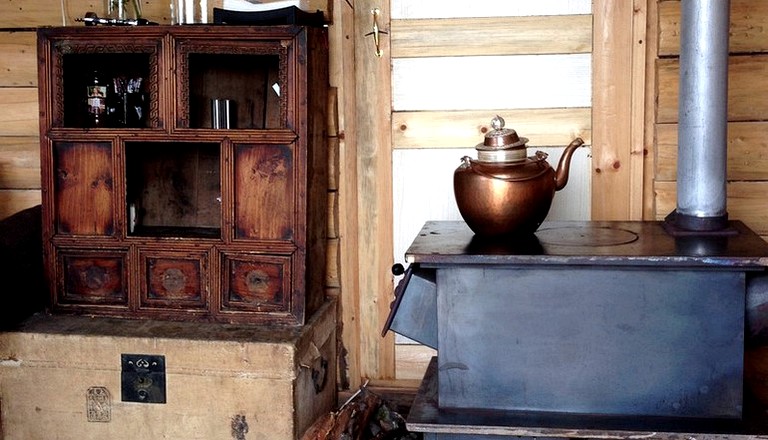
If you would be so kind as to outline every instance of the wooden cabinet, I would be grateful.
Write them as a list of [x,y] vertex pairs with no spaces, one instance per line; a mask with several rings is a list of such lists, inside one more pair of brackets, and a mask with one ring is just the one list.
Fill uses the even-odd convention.
[[[301,325],[324,300],[327,173],[325,124],[328,83],[327,31],[320,26],[181,26],[40,28],[38,38],[44,258],[51,292],[51,311],[127,317]],[[213,100],[229,100],[228,128],[216,128],[215,118],[222,115]],[[88,98],[95,92],[100,105],[98,124],[94,124]],[[91,89],[97,77],[99,90]]]

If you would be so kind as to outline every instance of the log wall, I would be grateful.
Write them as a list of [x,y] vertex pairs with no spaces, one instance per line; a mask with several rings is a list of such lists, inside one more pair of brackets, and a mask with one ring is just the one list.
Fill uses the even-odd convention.
[[[0,31],[0,218],[5,218],[16,212],[40,203],[40,163],[39,156],[37,79],[36,60],[36,38],[33,30],[10,31]],[[0,5],[0,26],[6,27],[16,23],[8,23],[9,16]]]

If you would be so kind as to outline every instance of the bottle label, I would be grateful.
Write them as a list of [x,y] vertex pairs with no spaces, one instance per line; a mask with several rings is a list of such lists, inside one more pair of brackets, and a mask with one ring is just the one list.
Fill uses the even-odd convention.
[[87,91],[87,95],[88,97],[87,101],[88,109],[89,113],[96,115],[100,115],[104,113],[106,108],[106,102],[107,86],[88,86]]

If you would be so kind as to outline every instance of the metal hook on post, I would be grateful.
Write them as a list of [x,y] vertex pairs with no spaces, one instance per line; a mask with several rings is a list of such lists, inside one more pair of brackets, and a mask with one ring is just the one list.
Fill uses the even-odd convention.
[[380,8],[376,8],[371,10],[372,18],[372,31],[364,36],[373,36],[375,48],[375,54],[378,58],[383,56],[383,51],[381,48],[381,43],[380,34],[387,34],[387,32],[380,30],[379,26],[378,19],[381,13]]

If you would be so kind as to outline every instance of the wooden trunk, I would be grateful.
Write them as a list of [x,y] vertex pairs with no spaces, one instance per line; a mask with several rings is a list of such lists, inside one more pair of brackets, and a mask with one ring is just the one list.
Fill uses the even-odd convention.
[[[92,318],[64,315],[34,315],[16,330],[0,333],[0,436],[7,440],[56,438],[63,440],[161,438],[190,439],[297,439],[320,417],[334,410],[336,381],[336,301],[325,303],[306,326],[279,329],[238,325],[128,320],[104,317]],[[139,368],[141,359],[162,356],[165,369],[164,378],[153,370],[143,375],[125,366],[124,355],[131,355]],[[164,402],[148,404],[161,394],[164,381]]]

